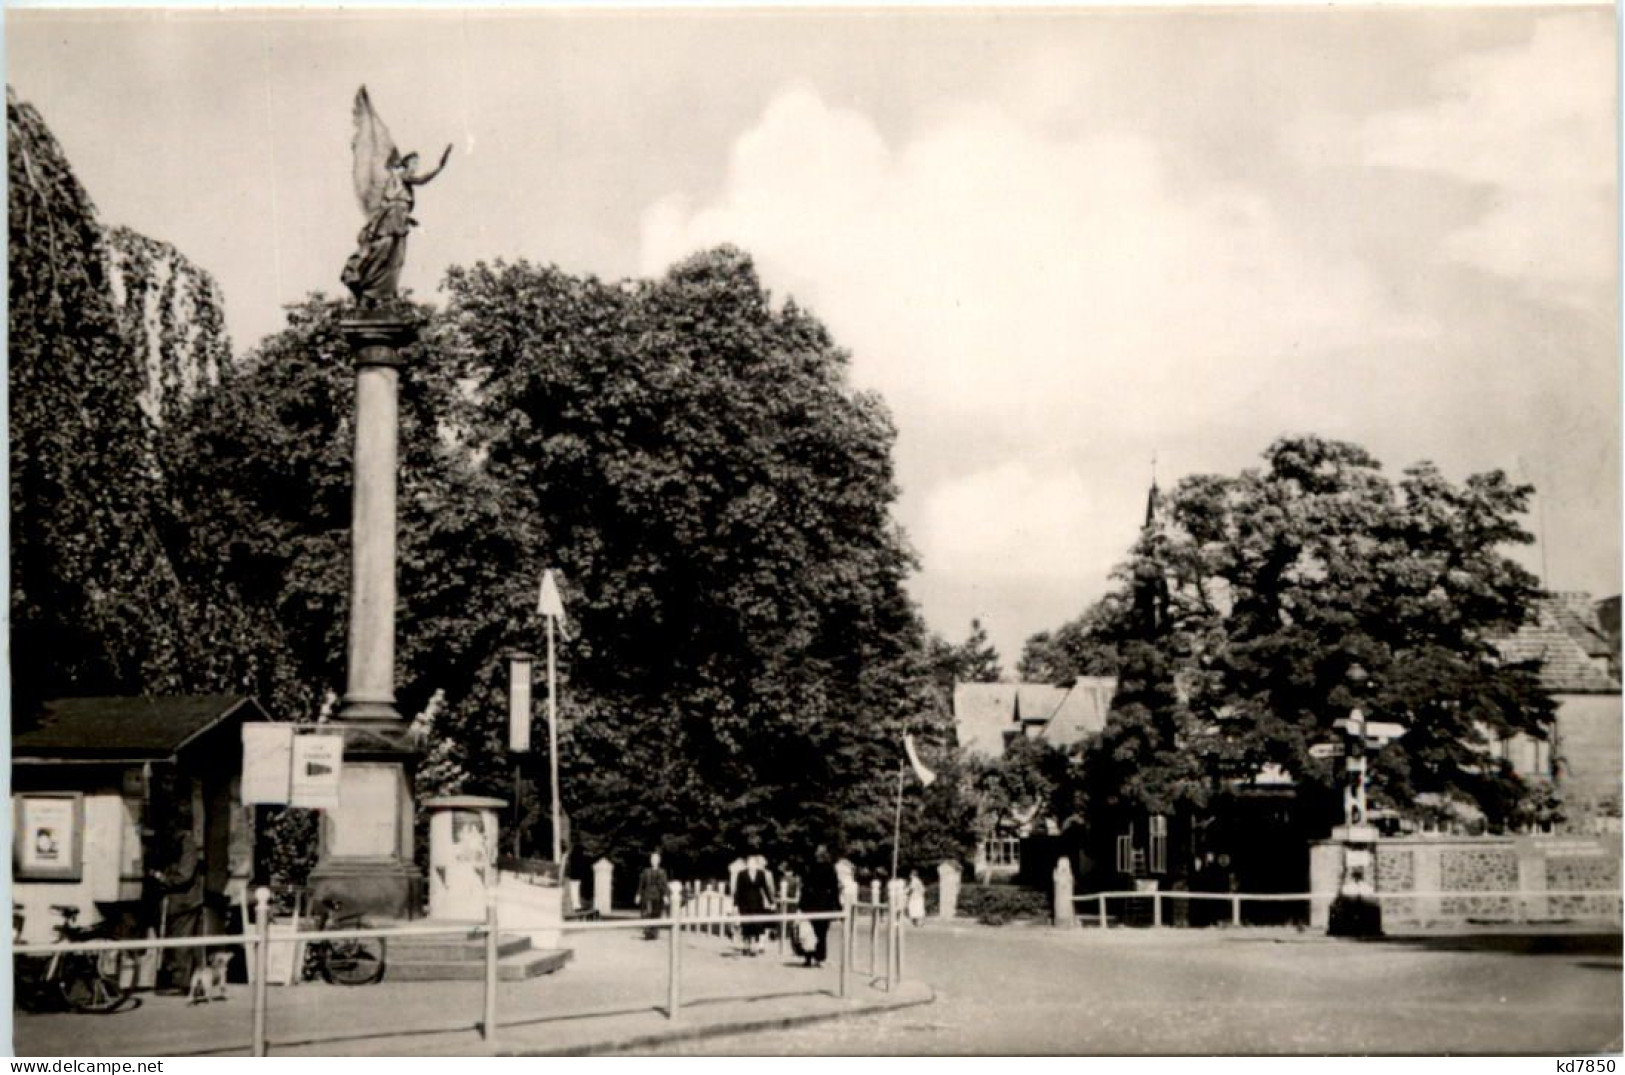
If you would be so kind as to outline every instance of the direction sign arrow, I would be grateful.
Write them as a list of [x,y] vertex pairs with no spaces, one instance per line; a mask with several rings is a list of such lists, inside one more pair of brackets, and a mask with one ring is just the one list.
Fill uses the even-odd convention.
[[1323,743],[1313,745],[1308,749],[1311,757],[1322,759],[1338,757],[1345,755],[1345,747],[1339,743]]

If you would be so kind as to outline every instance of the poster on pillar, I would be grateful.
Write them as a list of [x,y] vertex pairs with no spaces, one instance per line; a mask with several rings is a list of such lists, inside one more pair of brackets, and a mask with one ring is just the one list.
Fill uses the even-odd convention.
[[293,739],[293,772],[291,794],[291,806],[305,808],[335,810],[339,807],[339,793],[342,771],[343,737],[336,735],[305,735]]

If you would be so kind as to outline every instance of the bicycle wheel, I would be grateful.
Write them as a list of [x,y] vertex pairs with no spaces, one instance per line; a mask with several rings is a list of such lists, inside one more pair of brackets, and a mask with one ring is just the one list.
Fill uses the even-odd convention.
[[117,950],[93,954],[79,953],[64,959],[60,969],[59,987],[64,1000],[73,1011],[89,1014],[107,1014],[117,1011],[130,997],[125,969],[126,953]]
[[385,965],[383,940],[375,938],[366,938],[335,942],[329,945],[322,967],[324,977],[329,983],[351,986],[373,984],[383,977]]

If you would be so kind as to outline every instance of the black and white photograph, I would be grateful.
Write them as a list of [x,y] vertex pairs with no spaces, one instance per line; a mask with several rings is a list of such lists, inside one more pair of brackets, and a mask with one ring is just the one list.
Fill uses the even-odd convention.
[[1321,5],[238,7],[6,7],[7,122],[11,1056],[197,1065],[223,1058],[629,1057],[964,1057],[1215,1058],[1514,1057],[1610,1072],[1625,1048],[1622,984],[1621,403],[1618,14],[1613,5]]

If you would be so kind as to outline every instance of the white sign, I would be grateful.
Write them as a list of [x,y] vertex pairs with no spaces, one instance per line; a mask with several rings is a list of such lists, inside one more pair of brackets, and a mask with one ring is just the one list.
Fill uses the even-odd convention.
[[294,737],[292,750],[293,768],[291,792],[291,805],[297,807],[334,810],[338,809],[344,740],[341,735],[306,735]]
[[286,723],[244,723],[242,727],[243,750],[242,803],[247,804],[285,805],[289,804],[293,757],[294,726]]
[[1403,737],[1407,730],[1406,726],[1390,722],[1378,722],[1374,721],[1366,723],[1365,732],[1367,738],[1380,742],[1385,742]]
[[532,662],[527,659],[510,659],[510,677],[509,750],[513,752],[528,752],[531,748],[530,740],[532,711]]
[[1342,756],[1345,752],[1344,745],[1336,743],[1323,743],[1310,746],[1308,753],[1314,758],[1323,759]]

